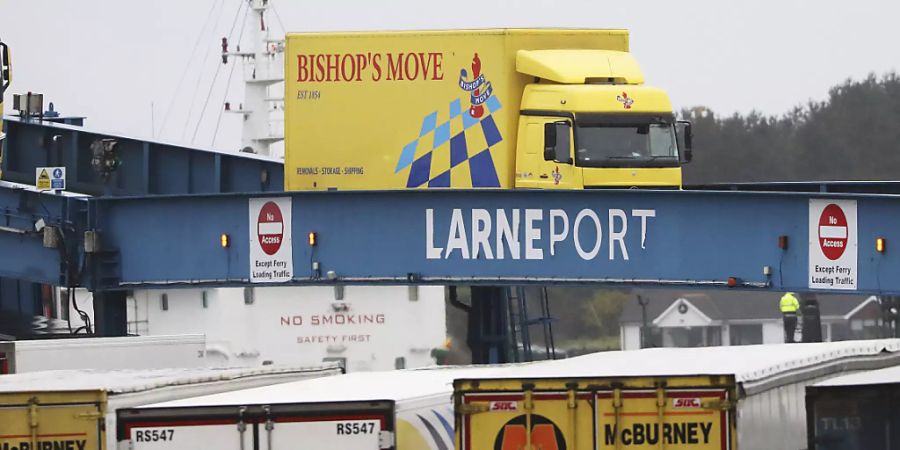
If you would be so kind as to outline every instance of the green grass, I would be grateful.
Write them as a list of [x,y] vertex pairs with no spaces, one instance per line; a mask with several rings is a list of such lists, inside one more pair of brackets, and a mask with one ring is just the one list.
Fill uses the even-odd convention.
[[570,356],[574,356],[582,354],[602,351],[619,350],[620,348],[619,336],[606,336],[604,337],[590,338],[570,339],[556,342],[557,348],[566,350]]

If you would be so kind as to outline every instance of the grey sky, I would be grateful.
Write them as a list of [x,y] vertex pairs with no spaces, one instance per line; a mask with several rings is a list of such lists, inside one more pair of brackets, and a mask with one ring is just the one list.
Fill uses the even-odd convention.
[[[421,0],[342,0],[320,1],[271,0],[288,31],[505,27],[565,27],[628,28],[631,32],[632,50],[643,67],[648,83],[667,89],[677,107],[705,105],[722,114],[755,110],[778,115],[807,99],[825,100],[828,88],[844,80],[900,69],[900,2],[859,0],[853,2],[765,0],[738,2],[716,0],[649,2],[494,0],[475,2],[437,2]],[[0,37],[11,45],[14,65],[13,92],[41,91],[65,113],[88,115],[90,126],[149,137],[151,101],[154,105],[156,130],[160,129],[170,100],[176,99],[160,137],[170,141],[189,140],[218,64],[219,39],[229,32],[240,0],[78,0],[0,0]],[[198,134],[197,145],[210,146],[229,68],[223,66]],[[239,117],[225,115],[214,146],[232,149],[239,145]],[[175,92],[210,8],[221,14],[216,30],[205,29],[201,54],[191,61],[184,86]],[[240,101],[240,73],[235,71],[228,99]],[[196,97],[191,118],[187,119],[192,96]]]

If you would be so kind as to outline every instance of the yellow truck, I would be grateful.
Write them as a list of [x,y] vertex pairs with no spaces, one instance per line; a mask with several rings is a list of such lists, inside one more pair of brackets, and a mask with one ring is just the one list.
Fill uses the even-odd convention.
[[663,348],[599,353],[510,369],[494,376],[454,380],[456,450],[762,450],[806,448],[805,386],[841,374],[870,368],[900,366],[900,340],[694,348]]
[[531,29],[332,33],[288,33],[285,61],[285,179],[287,190],[438,188],[681,188],[681,165],[690,160],[690,123],[675,121],[669,97],[663,90],[645,85],[642,71],[630,52],[627,30]]
[[[119,409],[195,396],[212,394],[235,389],[258,387],[310,378],[337,375],[342,371],[337,365],[317,368],[291,368],[270,366],[261,368],[117,370],[59,370],[6,375],[0,376],[0,450],[116,450],[116,414]],[[172,436],[153,436],[157,439],[166,439]]]

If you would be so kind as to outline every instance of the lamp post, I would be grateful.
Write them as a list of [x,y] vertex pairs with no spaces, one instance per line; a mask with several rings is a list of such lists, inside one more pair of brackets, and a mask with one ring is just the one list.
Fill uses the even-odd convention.
[[640,332],[640,348],[648,348],[649,340],[647,335],[648,331],[647,312],[647,308],[648,300],[643,298],[641,295],[637,295],[638,302],[641,307],[642,321]]

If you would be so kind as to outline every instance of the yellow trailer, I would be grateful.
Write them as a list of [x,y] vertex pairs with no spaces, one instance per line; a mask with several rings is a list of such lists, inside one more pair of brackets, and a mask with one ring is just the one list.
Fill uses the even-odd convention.
[[[689,151],[679,151],[672,106],[665,91],[645,85],[642,70],[629,52],[629,36],[626,30],[582,29],[497,29],[477,30],[334,33],[288,33],[285,57],[285,183],[288,190],[441,188],[527,188],[572,189],[604,187],[652,187],[675,188],[681,187],[681,164],[690,159]],[[689,143],[687,127],[682,140]]]
[[[719,450],[732,448],[731,441],[734,437],[734,425],[729,408],[731,399],[736,398],[734,377],[646,377],[615,380],[596,379],[574,380],[534,380],[524,383],[496,380],[479,380],[477,391],[462,394],[456,411],[462,411],[462,450],[489,448],[497,450],[539,449],[548,450],[568,450],[620,448],[682,448]],[[465,391],[469,386],[463,383],[458,387]]]
[[675,348],[606,352],[511,369],[497,376],[455,380],[456,450],[675,450],[752,450],[797,449],[806,446],[804,386],[844,372],[900,365],[900,340],[698,348]]
[[3,394],[0,401],[0,450],[42,450],[46,449],[87,450],[102,448],[104,408],[107,398],[105,392],[98,390],[55,392],[31,392]]
[[255,387],[315,377],[340,374],[341,370],[335,366],[317,368],[286,368],[282,367],[209,369],[101,370],[67,370],[36,372],[0,376],[0,450],[94,450],[115,449],[116,411],[123,408],[199,395],[212,394],[234,389]]

